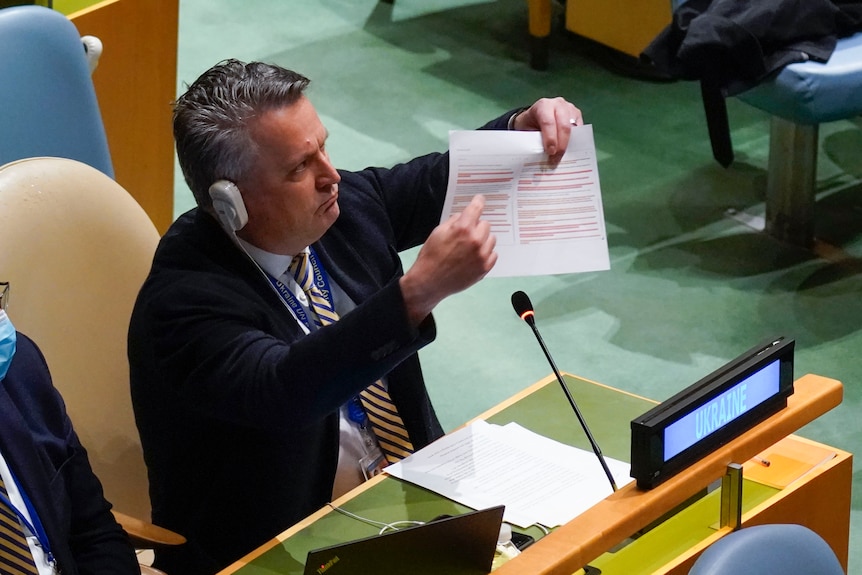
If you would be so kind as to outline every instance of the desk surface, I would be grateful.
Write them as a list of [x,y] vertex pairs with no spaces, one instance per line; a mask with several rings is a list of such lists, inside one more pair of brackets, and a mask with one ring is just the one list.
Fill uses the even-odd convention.
[[[639,490],[632,483],[579,517],[540,540],[526,552],[494,572],[502,575],[518,573],[572,573],[580,566],[601,556],[611,547],[643,527],[645,523],[632,528],[631,503],[636,502],[641,520],[649,522],[663,514],[658,501],[668,497],[667,492]],[[270,573],[301,574],[308,550],[373,535],[378,529],[324,508],[221,572],[248,575]],[[466,512],[468,508],[409,483],[386,476],[379,476],[334,502],[343,509],[377,521],[388,522],[407,519],[423,521],[443,513],[456,514]],[[571,391],[606,456],[629,461],[630,421],[654,405],[650,400],[571,376],[567,376]],[[537,433],[589,450],[589,444],[554,378],[549,377],[479,417],[500,425],[514,420]],[[810,421],[841,401],[841,383],[824,378],[808,376],[797,381],[797,390],[788,406],[792,422],[767,433],[766,439],[733,448],[737,454],[741,448],[747,455],[733,461],[745,461],[789,434],[788,425],[797,430],[800,409]],[[777,488],[759,486],[747,489],[745,510],[757,508],[779,492]],[[669,488],[680,492],[680,499],[674,506],[690,498],[671,479]],[[711,465],[710,472],[722,468],[728,462]],[[597,515],[607,524],[600,529],[596,527]],[[539,540],[541,532],[534,528],[527,531]],[[849,481],[847,487],[848,527],[849,523]],[[714,529],[697,537],[704,540]],[[704,486],[713,480],[704,478]]]

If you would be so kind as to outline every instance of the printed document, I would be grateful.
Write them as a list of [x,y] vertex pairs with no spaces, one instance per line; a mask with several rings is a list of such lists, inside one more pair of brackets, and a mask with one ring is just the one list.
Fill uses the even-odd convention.
[[567,151],[556,165],[550,164],[542,146],[540,133],[536,131],[454,131],[450,133],[450,174],[441,222],[461,212],[476,194],[485,195],[486,203],[482,218],[491,224],[491,231],[496,237],[497,264],[488,275],[500,277],[557,274],[606,270],[610,265],[592,125],[573,127]]
[[[501,504],[505,505],[504,521],[524,528],[537,523],[550,527],[564,524],[612,493],[610,483],[595,453],[569,446],[534,433],[515,423],[499,426],[480,420],[445,436],[403,460],[385,468],[387,473],[435,492],[474,509],[481,509]],[[615,459],[605,458],[618,486],[631,482],[629,464]]]

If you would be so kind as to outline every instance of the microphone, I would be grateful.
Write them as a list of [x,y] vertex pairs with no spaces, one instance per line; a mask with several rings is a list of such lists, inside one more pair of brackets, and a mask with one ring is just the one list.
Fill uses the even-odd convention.
[[602,453],[578,407],[542,338],[535,324],[535,314],[531,301],[525,292],[517,291],[511,295],[511,301],[515,311],[531,328],[550,365],[585,433],[589,442],[603,469],[611,485],[613,491],[617,491],[617,486]]

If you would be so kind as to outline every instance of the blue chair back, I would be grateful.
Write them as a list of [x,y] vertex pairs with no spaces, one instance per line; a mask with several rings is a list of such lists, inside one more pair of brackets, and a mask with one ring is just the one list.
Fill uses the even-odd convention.
[[844,575],[844,571],[831,547],[815,532],[801,525],[789,524],[769,524],[744,528],[728,535],[719,540],[704,551],[689,571],[689,575],[724,575],[736,573],[750,575]]
[[113,178],[114,174],[106,136],[82,40],[74,24],[62,14],[46,7],[28,5],[0,9],[0,165],[23,158],[49,156],[73,159],[87,164]]

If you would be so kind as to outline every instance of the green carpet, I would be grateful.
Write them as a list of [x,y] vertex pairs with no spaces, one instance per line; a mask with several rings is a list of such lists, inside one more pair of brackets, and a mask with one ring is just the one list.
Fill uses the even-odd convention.
[[[421,353],[429,387],[444,427],[451,429],[551,372],[529,329],[513,314],[508,296],[520,288],[532,297],[540,329],[560,369],[661,401],[767,337],[782,334],[797,340],[796,374],[815,373],[844,381],[844,404],[804,429],[800,434],[851,451],[859,450],[862,422],[858,415],[862,377],[862,273],[862,211],[862,120],[844,121],[821,126],[817,236],[842,249],[851,259],[834,263],[777,242],[725,215],[729,208],[754,217],[762,216],[768,146],[768,120],[762,113],[732,99],[728,106],[737,162],[725,170],[712,160],[697,84],[646,81],[628,77],[602,61],[589,46],[558,29],[552,39],[550,70],[541,73],[528,67],[525,1],[396,0],[394,6],[367,0],[181,0],[178,90],[220,59],[264,60],[298,70],[312,78],[311,97],[331,135],[327,146],[337,166],[350,169],[392,164],[429,151],[446,149],[448,130],[474,128],[507,110],[546,96],[564,96],[578,105],[594,128],[612,269],[601,273],[487,280],[441,304],[436,311],[439,339]],[[862,495],[853,498],[850,572],[862,572]],[[177,170],[176,203],[177,215],[194,204]],[[862,479],[856,471],[856,494]]]

